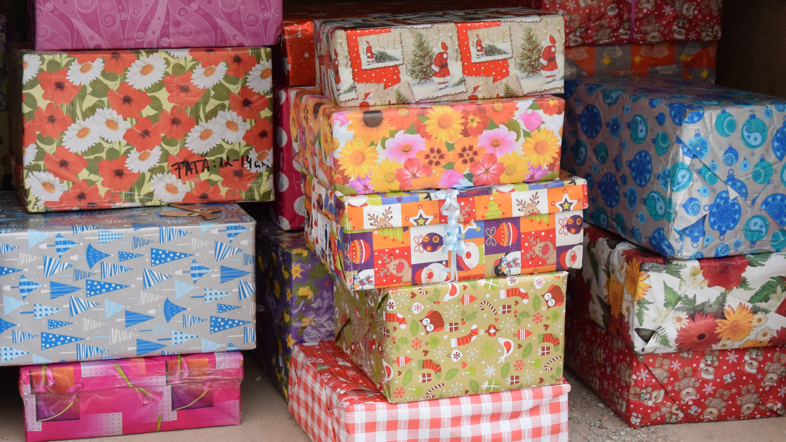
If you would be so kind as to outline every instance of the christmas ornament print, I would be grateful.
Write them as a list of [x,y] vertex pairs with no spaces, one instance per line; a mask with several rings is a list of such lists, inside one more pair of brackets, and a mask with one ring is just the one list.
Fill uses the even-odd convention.
[[250,349],[255,348],[254,221],[234,203],[212,206],[219,209],[217,220],[207,221],[200,218],[161,216],[166,210],[141,208],[68,214],[18,216],[22,207],[11,192],[2,192],[0,196],[3,207],[0,211],[0,263],[5,271],[0,273],[0,286],[4,287],[2,314],[0,318],[0,343],[4,349],[0,365],[26,365],[32,363],[83,361],[100,359],[208,352],[224,349]]

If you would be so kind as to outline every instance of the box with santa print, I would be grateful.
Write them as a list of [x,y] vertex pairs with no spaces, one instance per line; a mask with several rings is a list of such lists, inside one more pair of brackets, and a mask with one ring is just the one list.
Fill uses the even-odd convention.
[[347,286],[356,290],[546,272],[581,267],[583,211],[586,206],[586,181],[563,174],[560,179],[546,182],[474,188],[460,191],[428,191],[355,196],[347,197],[327,190],[308,175],[304,179],[308,220],[306,238],[328,268]]
[[563,92],[564,52],[564,22],[562,17],[524,8],[499,8],[354,18],[318,20],[314,22],[317,57],[317,89],[340,106],[398,104],[521,96]]
[[[638,355],[619,339],[595,323],[582,312],[569,307],[565,364],[600,396],[608,406],[633,427],[675,423],[726,421],[784,416],[786,403],[783,393],[786,389],[786,348],[773,346],[746,349],[742,348]],[[573,280],[569,286],[568,306],[572,306],[575,294],[584,288],[576,288]]]
[[257,275],[259,291],[257,300],[258,316],[257,321],[258,343],[255,355],[276,384],[277,388],[287,397],[288,381],[293,348],[297,344],[317,342],[334,339],[334,323],[333,280],[328,271],[313,251],[307,248],[303,232],[286,232],[269,226],[261,227],[260,223],[257,227]]
[[562,163],[565,170],[588,179],[590,195],[589,221],[603,228],[616,231],[627,240],[651,249],[664,256],[679,259],[698,259],[778,251],[786,246],[786,101],[779,98],[665,76],[603,76],[569,80],[566,95],[566,123]]
[[16,187],[32,212],[135,206],[244,200],[272,201],[272,113],[271,54],[268,48],[242,48],[238,49],[196,49],[75,52],[22,52],[13,82],[17,92],[11,104],[17,107],[11,113],[14,141]]
[[585,232],[583,270],[575,275],[586,283],[590,297],[573,296],[572,300],[591,318],[639,354],[763,347],[786,340],[786,256],[784,252],[683,261],[667,259],[653,252],[641,248],[595,226],[587,226]]
[[292,123],[296,161],[326,186],[347,195],[443,188],[507,184],[555,179],[559,174],[564,106],[562,99],[552,96],[459,102],[448,105],[416,104],[394,107],[390,106],[342,108],[337,106],[324,96],[298,91],[293,98]]
[[496,392],[468,397],[448,398],[419,402],[415,408],[409,404],[391,404],[377,391],[375,386],[331,340],[317,344],[297,345],[293,352],[293,367],[290,382],[291,397],[288,410],[314,442],[380,440],[425,440],[445,442],[459,439],[470,440],[520,440],[568,442],[568,393],[571,387],[566,383],[549,386]]
[[243,357],[240,351],[179,356],[175,355],[24,367],[20,370],[19,387],[25,410],[25,438],[29,442],[88,438],[234,425],[240,425],[240,385],[243,378]]
[[562,383],[562,356],[564,349],[564,320],[567,271],[533,275],[526,275],[371,290],[351,291],[339,283],[335,283],[336,325],[336,342],[377,386],[378,390],[393,404],[428,399],[445,398],[507,390],[518,390]]
[[[182,354],[255,348],[254,220],[235,204],[199,205],[162,209],[144,208],[42,215],[25,213],[21,204],[8,198],[0,211],[0,285],[3,289],[3,309],[0,318],[0,365],[26,365],[37,363],[86,361],[111,357],[152,356],[159,353]],[[14,195],[9,192],[2,192],[3,197]]]
[[520,5],[564,16],[566,24],[566,46],[628,44],[626,43],[649,44],[665,41],[715,41],[721,38],[722,0],[626,0],[523,0]]
[[47,51],[110,49],[126,49],[241,46],[248,47],[273,45],[277,42],[281,31],[282,13],[282,0],[243,0],[231,1],[191,0],[187,2],[175,0],[154,0],[142,3],[134,0],[113,0],[98,2],[78,2],[46,0],[28,0],[29,13],[35,17],[31,22],[31,34],[37,50]]

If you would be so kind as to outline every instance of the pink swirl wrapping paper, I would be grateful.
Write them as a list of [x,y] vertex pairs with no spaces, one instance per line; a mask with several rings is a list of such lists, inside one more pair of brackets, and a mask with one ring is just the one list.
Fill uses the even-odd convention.
[[69,1],[29,0],[35,18],[34,37],[36,50],[127,49],[158,48],[249,46],[268,46],[276,43],[281,32],[282,16],[281,0],[145,0],[75,0]]

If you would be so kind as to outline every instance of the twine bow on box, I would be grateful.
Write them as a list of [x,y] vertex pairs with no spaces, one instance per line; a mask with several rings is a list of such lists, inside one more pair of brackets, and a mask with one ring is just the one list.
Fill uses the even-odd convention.
[[[49,389],[55,385],[56,383],[53,370],[44,365],[41,370],[41,374],[39,380],[34,389],[37,394],[47,394]],[[78,396],[78,392],[84,386],[80,383],[76,383],[68,388],[66,391],[69,403],[63,410],[47,418],[40,419],[39,422],[49,421],[55,419],[63,414],[73,406]]]
[[146,405],[152,402],[157,403],[162,399],[163,393],[159,392],[150,392],[144,388],[135,386],[129,379],[120,365],[116,363],[113,363],[114,366],[121,378],[127,383],[128,387],[134,389],[143,405]]
[[204,208],[174,204],[172,206],[185,211],[185,213],[180,211],[163,210],[159,213],[163,216],[176,217],[195,217],[200,216],[206,220],[212,220],[218,218],[216,214],[221,212],[221,208]]

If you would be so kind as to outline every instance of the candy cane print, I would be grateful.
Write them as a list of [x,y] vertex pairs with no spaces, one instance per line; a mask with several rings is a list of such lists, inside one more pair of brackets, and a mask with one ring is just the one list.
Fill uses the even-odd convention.
[[544,366],[545,371],[550,372],[553,370],[553,367],[550,367],[550,364],[556,361],[558,361],[563,357],[560,355],[558,356],[557,356],[548,361]]
[[493,305],[490,302],[486,301],[481,301],[480,306],[480,310],[484,310],[487,306],[495,316],[496,314],[497,316],[497,311]]
[[407,323],[406,319],[401,314],[395,313],[385,313],[385,321],[388,322],[394,322],[398,323],[401,329],[406,329]]
[[454,347],[466,345],[474,341],[477,337],[479,332],[477,325],[472,325],[470,333],[468,335],[457,338],[450,339],[451,347]]
[[426,391],[426,397],[429,399],[433,399],[434,397],[433,393],[434,391],[443,387],[444,387],[444,383],[441,383],[434,386]]

